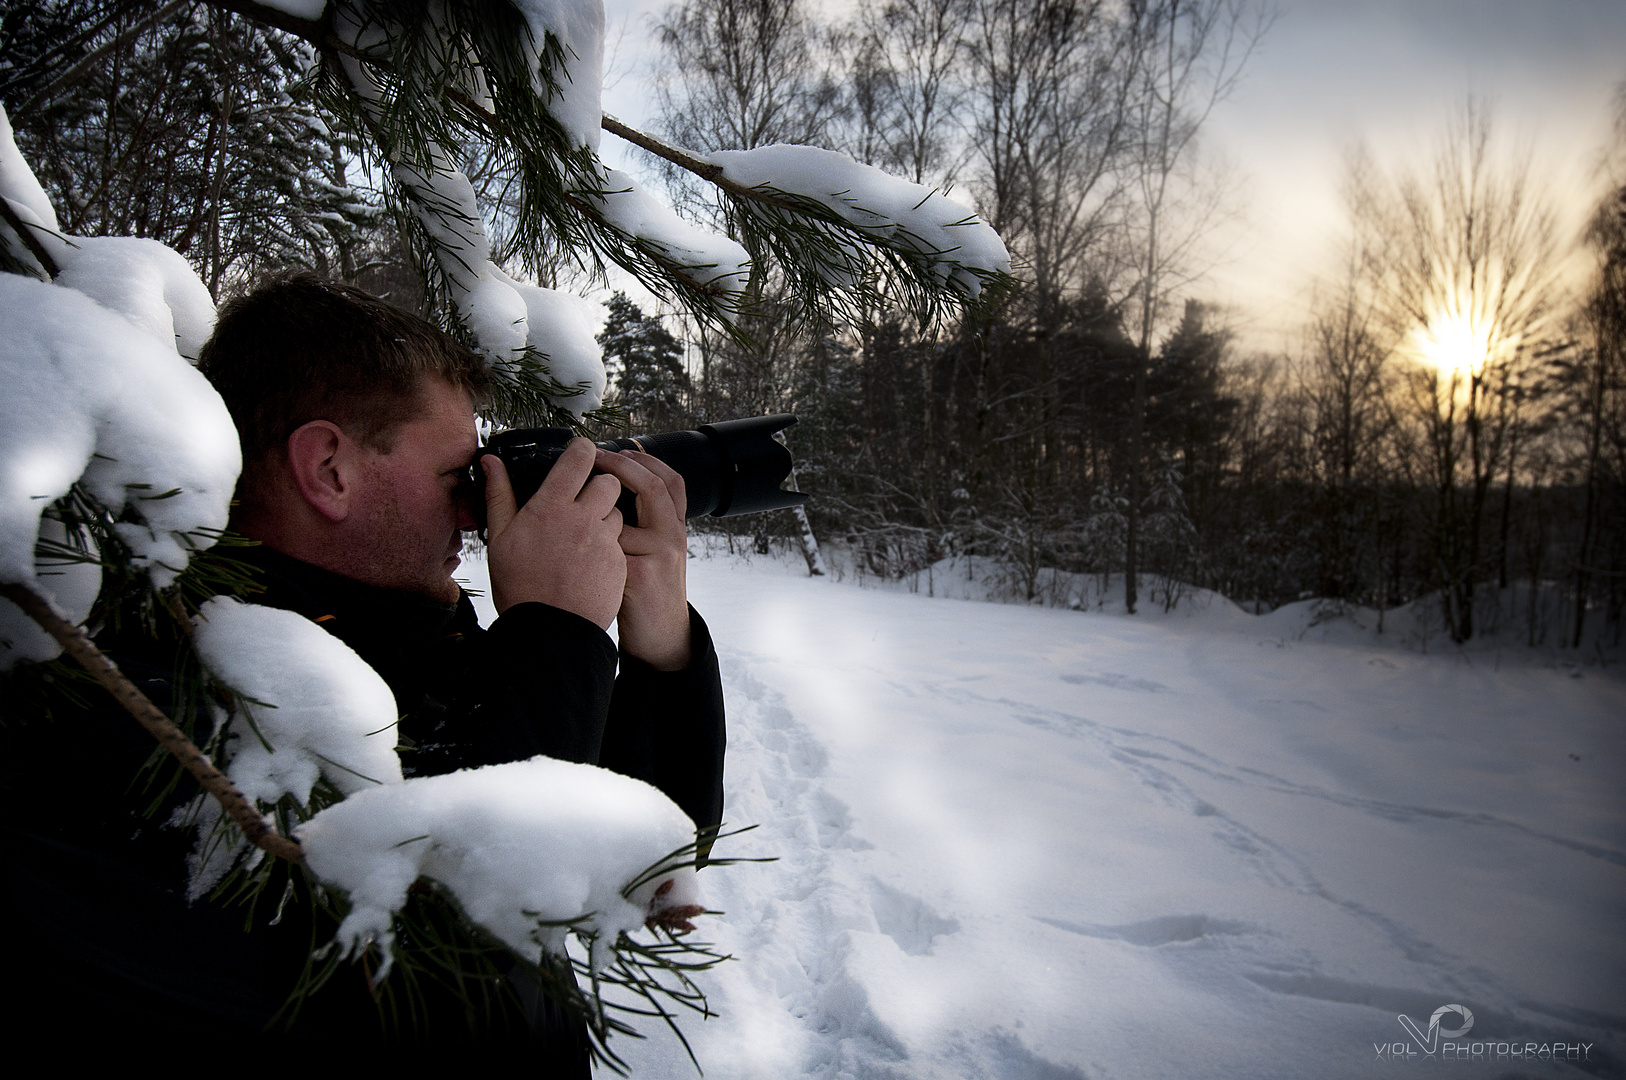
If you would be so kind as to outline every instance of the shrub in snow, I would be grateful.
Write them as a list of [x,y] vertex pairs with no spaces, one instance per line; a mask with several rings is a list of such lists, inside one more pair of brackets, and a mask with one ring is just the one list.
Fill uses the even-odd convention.
[[310,868],[325,882],[346,891],[352,908],[335,937],[342,950],[356,954],[375,941],[389,950],[394,914],[405,904],[410,886],[422,875],[450,887],[467,915],[525,958],[540,963],[544,950],[562,956],[568,923],[592,940],[592,968],[600,970],[620,934],[639,928],[654,910],[699,904],[693,865],[677,867],[643,882],[627,896],[621,892],[644,871],[695,840],[695,825],[665,794],[645,783],[598,767],[539,758],[369,788],[321,812],[296,830]]
[[230,688],[237,699],[224,736],[228,776],[245,796],[273,805],[287,795],[304,805],[318,779],[324,779],[343,796],[384,783],[400,783],[403,775],[395,748],[397,711],[394,697],[384,680],[346,644],[298,613],[217,597],[202,604],[195,621],[194,644],[200,659],[216,679]]
[[[600,969],[622,933],[638,929],[654,911],[699,907],[693,867],[683,864],[649,876],[643,872],[695,841],[695,825],[664,793],[645,783],[603,769],[544,758],[403,781],[396,745],[396,703],[384,680],[343,642],[294,612],[217,597],[200,606],[193,638],[200,661],[234,696],[222,743],[227,775],[243,794],[269,807],[290,798],[308,811],[318,780],[327,782],[344,800],[319,811],[296,830],[308,867],[323,883],[347,893],[351,909],[334,939],[346,955],[358,955],[375,942],[385,953],[382,979],[392,963],[393,923],[414,882],[425,876],[447,887],[468,917],[535,964],[545,950],[561,958],[570,929],[591,940],[593,969]],[[244,851],[224,844],[215,829],[221,817],[211,802],[199,808],[200,835],[190,891],[195,898],[214,888]]]
[[[77,484],[115,516],[125,516],[113,529],[130,551],[131,563],[161,589],[174,581],[196,548],[208,545],[225,524],[241,460],[236,431],[218,393],[174,349],[75,290],[11,274],[0,274],[0,309],[6,316],[0,343],[0,464],[0,581],[24,584],[52,594],[52,582],[35,578],[35,550],[43,512]],[[7,626],[25,618],[7,603]]]
[[714,152],[705,160],[722,167],[728,180],[745,187],[805,199],[828,209],[866,239],[926,263],[939,282],[972,299],[980,295],[986,282],[1010,272],[1010,255],[996,232],[967,207],[937,191],[887,174],[838,152],[807,146],[777,144],[749,150]]

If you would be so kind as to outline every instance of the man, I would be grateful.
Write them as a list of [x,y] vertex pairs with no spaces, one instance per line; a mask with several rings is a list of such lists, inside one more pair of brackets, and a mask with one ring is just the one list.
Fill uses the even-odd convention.
[[[584,439],[573,440],[536,495],[517,507],[500,460],[485,457],[489,568],[497,621],[485,631],[455,579],[464,530],[473,527],[464,477],[477,444],[473,410],[489,378],[480,360],[431,326],[359,291],[305,276],[282,279],[224,306],[198,364],[220,391],[239,429],[245,461],[232,525],[261,546],[244,549],[265,590],[251,600],[305,614],[351,646],[390,684],[400,713],[401,757],[408,777],[545,755],[612,768],[658,785],[703,828],[720,822],[724,734],[720,682],[707,628],[685,601],[684,481],[663,462],[640,453],[606,454]],[[102,790],[92,822],[36,814],[28,840],[41,850],[37,879],[22,883],[77,905],[101,946],[71,941],[50,946],[71,955],[36,959],[60,988],[102,1008],[137,1009],[147,1024],[197,1033],[256,1029],[270,1023],[310,950],[310,925],[290,931],[264,915],[247,936],[203,906],[184,907],[184,871],[172,830],[155,830],[126,795],[127,772],[114,801]],[[480,1016],[464,996],[431,986],[423,1022],[429,1036],[515,1034],[545,1043],[542,1061],[586,1077],[584,1031],[515,974],[498,1004],[511,1015]],[[378,1023],[360,967],[343,972],[299,1013],[291,1033],[325,1037]],[[93,744],[99,784],[108,785],[132,760],[134,722],[90,710],[106,738]],[[147,922],[180,939],[170,948],[131,945],[130,897]],[[162,697],[167,689],[162,661],[130,655],[119,661]],[[623,485],[636,493],[639,526],[626,526],[614,505]],[[112,903],[84,898],[110,872],[121,897]],[[62,967],[88,963],[98,970],[64,977]],[[53,904],[41,903],[32,917],[49,924]],[[620,654],[605,630],[618,621]],[[59,925],[44,936],[73,937]]]

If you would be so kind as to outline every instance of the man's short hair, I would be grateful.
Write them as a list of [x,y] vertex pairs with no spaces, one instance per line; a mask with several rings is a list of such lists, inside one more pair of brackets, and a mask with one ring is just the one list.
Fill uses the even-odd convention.
[[488,372],[481,358],[436,327],[355,287],[323,281],[308,272],[281,276],[222,306],[212,336],[199,353],[198,367],[221,395],[237,427],[243,451],[245,487],[251,484],[285,447],[290,434],[312,420],[328,420],[361,442],[388,453],[396,430],[420,412],[424,376],[439,376],[480,402],[489,388]]

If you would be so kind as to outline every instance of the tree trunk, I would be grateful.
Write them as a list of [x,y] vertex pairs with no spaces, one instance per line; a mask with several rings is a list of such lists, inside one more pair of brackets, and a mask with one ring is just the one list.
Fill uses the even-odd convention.
[[1142,495],[1141,480],[1143,451],[1142,447],[1146,394],[1147,357],[1143,346],[1137,360],[1134,402],[1132,409],[1128,461],[1129,474],[1126,541],[1125,548],[1125,594],[1126,612],[1135,614],[1138,599],[1137,578],[1138,541]]
[[1516,454],[1518,429],[1515,424],[1510,436],[1507,471],[1500,525],[1500,543],[1498,582],[1500,588],[1506,590],[1509,585],[1509,552],[1511,517],[1511,508],[1515,475]]
[[826,572],[819,545],[804,506],[797,506],[792,508],[798,523],[803,554],[810,576],[824,576]]
[[1577,556],[1575,596],[1576,612],[1573,634],[1572,647],[1579,649],[1582,643],[1589,581],[1589,561],[1591,557],[1591,542],[1597,516],[1598,479],[1597,474],[1601,448],[1606,378],[1604,349],[1601,341],[1594,356],[1595,374],[1591,390],[1587,420],[1589,425],[1585,479],[1585,500],[1581,540]]

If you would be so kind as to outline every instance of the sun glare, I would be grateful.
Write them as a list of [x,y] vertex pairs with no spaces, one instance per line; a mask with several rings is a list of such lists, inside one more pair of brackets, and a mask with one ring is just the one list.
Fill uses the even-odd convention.
[[1425,326],[1417,329],[1414,336],[1414,348],[1419,358],[1446,374],[1470,375],[1482,371],[1493,350],[1490,320],[1475,320],[1461,312],[1441,312]]

